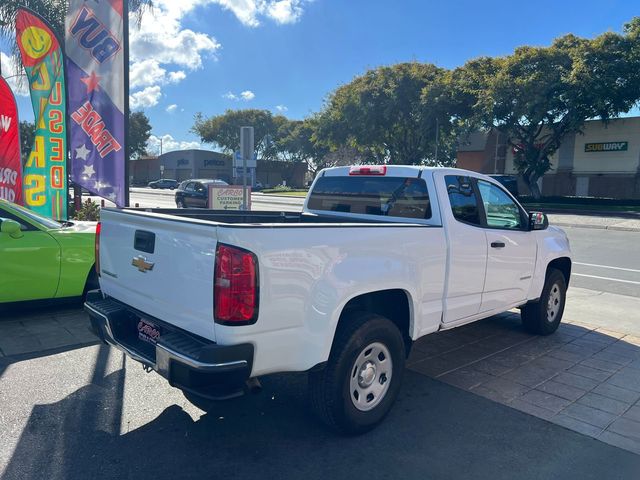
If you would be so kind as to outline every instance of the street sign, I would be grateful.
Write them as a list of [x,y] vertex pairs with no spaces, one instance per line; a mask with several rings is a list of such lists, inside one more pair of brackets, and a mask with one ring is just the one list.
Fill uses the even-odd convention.
[[248,161],[253,158],[254,150],[254,127],[241,127],[240,137],[240,150],[241,158]]
[[[234,152],[233,161],[233,166],[236,167],[243,168],[243,159],[240,151],[238,150]],[[257,155],[254,151],[252,158],[247,159],[247,168],[257,168]]]
[[[215,185],[209,185],[209,201],[208,208],[218,210],[242,210],[243,202],[243,185],[231,185],[227,186]],[[248,209],[250,209],[250,198],[251,189],[247,188],[248,198]]]

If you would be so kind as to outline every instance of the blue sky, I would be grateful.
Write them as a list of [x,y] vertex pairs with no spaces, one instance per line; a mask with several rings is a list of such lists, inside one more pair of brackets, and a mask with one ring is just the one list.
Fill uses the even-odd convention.
[[[429,62],[451,69],[478,55],[506,55],[519,45],[547,45],[556,37],[569,32],[590,38],[608,30],[620,31],[625,21],[640,13],[629,0],[512,2],[493,0],[486,1],[352,0],[156,0],[155,12],[144,17],[140,28],[132,27],[131,46],[132,107],[144,110],[151,120],[154,135],[163,137],[165,150],[197,146],[199,139],[189,132],[196,111],[208,116],[237,108],[263,108],[298,119],[321,109],[324,98],[335,88],[372,67],[413,60]],[[19,107],[22,119],[33,119],[29,97],[20,96]],[[3,73],[7,72],[7,57],[2,55]],[[8,54],[8,46],[0,44],[0,50]],[[152,149],[159,142],[153,138]]]

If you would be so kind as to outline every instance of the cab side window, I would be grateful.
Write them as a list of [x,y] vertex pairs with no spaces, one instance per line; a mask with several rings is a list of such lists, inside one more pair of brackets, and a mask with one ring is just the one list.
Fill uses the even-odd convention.
[[508,194],[498,186],[482,180],[478,180],[478,188],[484,206],[486,217],[487,227],[492,228],[515,230],[522,230],[524,226],[524,222],[522,213],[519,207]]
[[445,181],[447,188],[448,195],[453,215],[458,221],[477,226],[482,226],[477,196],[470,177],[462,176],[455,176],[445,176]]

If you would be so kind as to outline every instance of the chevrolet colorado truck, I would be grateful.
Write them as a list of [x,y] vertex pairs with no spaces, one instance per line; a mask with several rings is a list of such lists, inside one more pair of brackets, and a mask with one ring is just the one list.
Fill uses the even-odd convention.
[[528,213],[499,182],[477,173],[456,169],[398,166],[355,166],[325,169],[318,174],[300,212],[236,212],[189,209],[103,209],[96,242],[96,263],[101,291],[92,292],[85,305],[94,329],[103,340],[162,375],[196,405],[241,394],[257,377],[279,372],[308,372],[312,406],[326,423],[347,434],[363,432],[378,424],[389,411],[399,392],[405,363],[413,341],[425,335],[467,324],[518,307],[526,330],[543,335],[554,333],[561,321],[571,269],[570,246],[565,232],[549,225],[544,213]]

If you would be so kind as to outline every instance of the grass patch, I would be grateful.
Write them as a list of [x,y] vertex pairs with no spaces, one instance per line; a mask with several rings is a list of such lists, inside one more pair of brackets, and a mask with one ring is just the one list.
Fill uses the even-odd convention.
[[305,190],[299,190],[279,191],[275,191],[272,189],[268,189],[266,190],[262,190],[262,193],[268,195],[286,196],[297,197],[306,197],[306,196],[308,192]]

